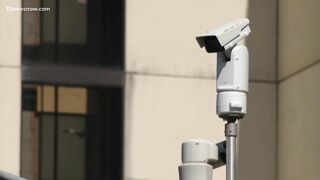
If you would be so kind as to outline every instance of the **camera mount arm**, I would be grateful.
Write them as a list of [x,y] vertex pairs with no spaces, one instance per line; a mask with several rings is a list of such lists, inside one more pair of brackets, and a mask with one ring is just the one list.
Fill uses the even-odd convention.
[[183,164],[179,166],[179,170],[180,180],[212,180],[212,170],[220,167],[226,165],[226,141],[221,142],[217,144],[214,144],[209,141],[205,140],[197,139],[192,140],[188,140],[182,144],[182,162]]

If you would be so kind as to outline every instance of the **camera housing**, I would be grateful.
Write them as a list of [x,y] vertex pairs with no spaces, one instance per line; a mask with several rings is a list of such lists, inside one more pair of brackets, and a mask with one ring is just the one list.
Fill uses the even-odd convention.
[[237,44],[237,42],[246,37],[250,34],[251,31],[249,25],[250,21],[246,18],[241,18],[243,19],[238,19],[231,21],[220,27],[216,29],[207,32],[201,35],[196,37],[196,39],[201,48],[204,47],[208,53],[223,52],[228,50],[233,47]]
[[218,28],[196,37],[196,39],[200,47],[204,47],[208,53],[217,53],[217,79],[216,83],[217,93],[217,104],[216,109],[218,116],[226,120],[242,119],[247,112],[247,99],[249,72],[249,55],[247,47],[242,45],[238,45],[238,42],[249,35],[251,31],[249,25],[250,21],[246,18],[242,18],[231,21]]

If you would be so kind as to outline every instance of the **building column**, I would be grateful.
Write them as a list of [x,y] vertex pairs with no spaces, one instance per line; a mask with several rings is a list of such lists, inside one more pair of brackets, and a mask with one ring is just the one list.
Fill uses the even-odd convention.
[[0,55],[0,170],[19,175],[20,171],[20,125],[21,103],[21,74],[20,76],[21,60],[21,12],[17,11],[9,11],[8,7],[21,7],[21,0],[1,0],[0,3]]

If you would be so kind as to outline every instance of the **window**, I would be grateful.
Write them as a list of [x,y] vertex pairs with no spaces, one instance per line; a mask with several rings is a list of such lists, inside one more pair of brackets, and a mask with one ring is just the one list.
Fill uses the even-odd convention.
[[22,60],[23,64],[42,64],[65,65],[93,66],[119,68],[123,69],[124,37],[124,5],[123,0],[31,0],[23,0],[23,7],[49,7],[51,11],[45,12],[23,12],[23,25]]
[[23,7],[50,7],[50,12],[22,12],[22,103],[21,136],[21,175],[31,180],[90,180],[95,179],[122,180],[123,124],[123,103],[124,16],[124,0],[22,0]]
[[23,97],[22,108],[22,158],[21,175],[31,180],[37,179],[42,180],[66,180],[103,179],[118,180],[122,179],[122,136],[123,132],[122,115],[122,90],[119,88],[112,88],[72,87],[45,85],[24,84],[22,93]]

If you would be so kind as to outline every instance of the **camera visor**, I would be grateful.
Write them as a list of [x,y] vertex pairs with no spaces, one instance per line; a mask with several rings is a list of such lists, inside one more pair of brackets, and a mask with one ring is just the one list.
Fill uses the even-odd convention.
[[206,50],[208,53],[219,52],[225,51],[224,47],[222,46],[221,45],[218,40],[216,36],[206,36],[208,37],[204,37],[204,42]]

